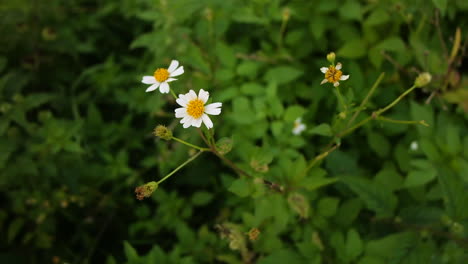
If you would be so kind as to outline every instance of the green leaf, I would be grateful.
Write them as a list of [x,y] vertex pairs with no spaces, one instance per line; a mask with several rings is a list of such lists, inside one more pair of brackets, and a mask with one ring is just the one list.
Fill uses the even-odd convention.
[[459,222],[464,220],[468,220],[468,210],[466,210],[466,201],[468,201],[468,192],[462,180],[451,172],[446,169],[442,167],[438,167],[438,180],[441,186],[442,191],[444,200],[444,204],[448,215],[455,221]]
[[252,188],[251,183],[248,179],[244,178],[241,178],[234,180],[228,189],[231,192],[241,197],[246,197],[250,195],[252,191]]
[[299,256],[296,252],[289,249],[282,249],[275,251],[274,252],[266,257],[260,259],[257,263],[260,264],[271,264],[290,263],[299,264],[306,263],[304,259]]
[[339,179],[343,182],[361,198],[369,209],[375,211],[378,216],[385,217],[393,215],[393,212],[397,204],[397,197],[391,192],[387,189],[378,184],[373,183],[367,179],[361,177],[351,176],[344,176]]
[[448,0],[432,0],[436,8],[440,9],[442,15],[445,15],[446,10],[447,6]]
[[404,182],[404,186],[407,188],[415,187],[424,185],[430,182],[434,179],[436,178],[437,174],[436,170],[432,169],[433,170],[418,170],[410,171]]
[[7,240],[9,244],[13,241],[18,234],[21,229],[24,225],[25,224],[25,220],[22,218],[18,218],[14,219],[10,225],[9,224],[8,231]]
[[420,135],[423,136],[430,136],[432,132],[432,130],[431,126],[434,126],[434,114],[432,108],[428,105],[420,105],[414,102],[411,102],[410,106],[411,112],[411,116],[413,120],[424,120],[429,126],[430,127],[422,126],[416,126]]
[[248,82],[243,84],[240,89],[243,94],[250,95],[260,95],[264,93],[265,89],[263,86],[257,83],[252,82]]
[[215,53],[216,53],[217,57],[221,63],[225,66],[230,68],[234,68],[236,65],[237,57],[236,59],[235,53],[231,46],[229,46],[221,42],[217,42]]
[[136,250],[126,241],[124,241],[124,251],[125,255],[129,262],[130,261],[135,261],[139,259],[139,256]]
[[362,8],[359,2],[350,0],[347,0],[339,9],[339,15],[345,19],[356,20],[361,21],[362,19],[362,12],[363,14]]
[[241,76],[250,77],[248,78],[253,78],[257,76],[258,70],[260,68],[260,64],[258,62],[250,61],[243,61],[245,62],[241,62],[237,68],[237,74]]
[[362,57],[367,54],[366,53],[367,47],[366,49],[366,44],[361,38],[357,38],[347,42],[337,51],[337,55],[346,58],[354,59]]
[[278,85],[280,85],[288,83],[295,80],[300,77],[303,73],[303,71],[291,66],[278,66],[268,70],[265,75],[264,78],[267,82],[274,82]]
[[366,254],[372,256],[380,257],[385,259],[389,263],[400,263],[398,262],[393,262],[399,260],[406,255],[408,251],[415,243],[417,238],[416,234],[409,232],[403,232],[405,233],[400,233],[389,235],[381,239],[369,241],[366,246]]
[[388,21],[389,21],[390,17],[385,9],[381,8],[376,8],[378,9],[373,10],[364,23],[365,26],[374,26],[385,23]]
[[386,39],[381,42],[376,46],[379,50],[392,51],[404,51],[406,48],[405,44],[401,39],[401,38],[394,36],[393,36]]
[[202,206],[207,204],[211,202],[213,198],[213,194],[209,192],[203,191],[198,191],[197,193],[196,191],[192,197],[192,203],[197,206]]
[[346,250],[346,254],[349,260],[351,260],[351,261],[355,259],[362,253],[363,249],[363,243],[358,232],[354,229],[350,229],[347,234],[345,249]]
[[332,136],[333,134],[330,126],[331,125],[323,123],[325,124],[321,124],[313,128],[308,131],[308,134],[314,134],[324,136]]
[[297,118],[302,117],[302,116],[305,112],[306,111],[304,107],[297,105],[293,105],[289,107],[288,107],[285,112],[284,115],[284,120],[290,122],[292,122],[296,120]]
[[323,198],[319,201],[317,206],[317,210],[319,214],[325,217],[330,217],[334,215],[335,215],[339,203],[339,199],[330,197],[326,197],[324,198]]
[[389,155],[391,147],[386,137],[385,137],[379,133],[373,132],[369,132],[368,135],[368,142],[370,147],[381,157],[386,157]]
[[249,124],[254,122],[256,118],[256,116],[252,109],[252,106],[251,101],[244,97],[238,97],[233,100],[233,112],[234,112],[231,116],[237,123],[242,124]]

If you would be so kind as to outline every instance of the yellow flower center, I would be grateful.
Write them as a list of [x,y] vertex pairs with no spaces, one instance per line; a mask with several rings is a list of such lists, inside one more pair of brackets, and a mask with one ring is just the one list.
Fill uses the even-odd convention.
[[193,99],[195,100],[191,100],[187,105],[186,111],[188,115],[189,115],[194,118],[198,119],[199,118],[203,115],[204,111],[204,104],[202,100],[198,99]]
[[167,80],[169,77],[169,73],[167,69],[162,68],[158,68],[154,73],[154,75],[155,79],[159,82],[163,82]]
[[340,78],[342,75],[342,71],[336,69],[335,66],[331,65],[328,69],[326,73],[325,74],[325,79],[327,79],[329,83],[334,83],[340,80]]

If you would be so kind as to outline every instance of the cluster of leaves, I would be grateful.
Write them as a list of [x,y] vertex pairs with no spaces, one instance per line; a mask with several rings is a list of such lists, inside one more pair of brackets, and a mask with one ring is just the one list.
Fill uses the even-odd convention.
[[[232,1],[214,0],[32,1],[2,2],[0,12],[0,75],[0,263],[261,263],[466,263],[468,259],[468,155],[467,76],[461,69],[461,57],[466,52],[467,2],[462,0],[365,1],[251,0]],[[213,119],[217,138],[229,137],[234,146],[226,156],[254,178],[244,177],[207,152],[168,180],[145,202],[134,199],[133,188],[139,184],[161,178],[194,153],[186,146],[156,139],[150,134],[156,124],[166,124],[179,137],[194,144],[203,145],[194,128],[183,129],[174,116],[175,101],[169,96],[144,93],[141,77],[177,58],[184,66],[187,72],[171,85],[178,93],[201,89],[208,90],[213,98],[223,103],[223,114]],[[430,127],[390,123],[374,120],[345,137],[337,137],[353,116],[351,109],[363,111],[356,121],[363,120],[376,110],[390,103],[409,87],[420,71],[431,72],[434,80],[426,87],[415,91],[385,114],[393,120],[424,120]],[[330,85],[319,85],[323,77],[319,67],[328,66],[324,56],[333,49],[343,64],[343,71],[352,77],[341,85],[346,108],[339,103]],[[364,109],[357,108],[383,70],[387,74]],[[322,158],[304,175],[305,168],[331,141],[340,147]],[[292,136],[293,121],[300,116],[309,128],[299,136]],[[265,182],[280,185],[281,189],[269,188]]]

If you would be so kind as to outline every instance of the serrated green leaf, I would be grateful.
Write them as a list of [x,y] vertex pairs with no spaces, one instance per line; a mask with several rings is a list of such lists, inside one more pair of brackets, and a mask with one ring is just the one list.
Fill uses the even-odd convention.
[[360,197],[369,209],[375,211],[378,216],[391,216],[397,204],[397,197],[393,193],[386,189],[382,189],[380,185],[375,184],[365,178],[349,176],[344,176],[339,178],[343,182]]

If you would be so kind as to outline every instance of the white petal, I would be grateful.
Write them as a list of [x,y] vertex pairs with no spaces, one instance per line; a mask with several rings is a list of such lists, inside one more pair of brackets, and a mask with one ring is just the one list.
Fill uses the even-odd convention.
[[204,114],[202,116],[203,123],[207,126],[206,127],[209,129],[213,127],[213,124],[211,120],[208,115]]
[[340,78],[340,80],[344,81],[342,80],[347,80],[349,77],[349,75],[342,75]]
[[181,119],[180,122],[182,124],[186,123],[187,121],[187,120],[191,117],[187,115]]
[[180,94],[178,99],[176,99],[176,101],[180,106],[185,107],[186,107],[188,103],[187,96],[182,94]]
[[187,116],[186,109],[187,108],[179,108],[175,109],[175,117],[178,118],[182,118]]
[[339,82],[338,81],[334,83],[335,88],[336,87],[339,86]]
[[172,60],[170,65],[168,69],[168,72],[171,73],[178,67],[179,63],[177,60]]
[[196,93],[192,90],[190,90],[188,94],[187,92],[186,96],[185,94],[187,101],[191,101],[192,100],[197,99],[197,97]]
[[204,112],[211,115],[219,115],[221,113],[221,109],[222,103],[211,103],[213,104],[206,105],[204,109]]
[[199,128],[200,127],[202,122],[202,118],[197,118],[199,119],[194,119],[194,120],[192,124],[194,126]]
[[160,83],[156,83],[152,85],[146,89],[146,92],[150,92],[155,90],[159,87]]
[[321,83],[320,82],[321,85],[329,81],[327,79],[323,79]]
[[209,92],[205,91],[202,88],[199,92],[198,98],[204,102],[202,103],[206,103],[209,97]]
[[170,75],[168,76],[173,77],[178,76],[184,73],[184,70],[182,65],[181,67],[180,67],[174,71],[170,73]]
[[328,67],[321,67],[320,70],[322,73],[326,73],[328,71]]
[[336,67],[334,68],[337,70],[341,70],[342,66],[342,64],[341,63],[337,63]]
[[142,83],[147,84],[153,84],[157,83],[156,78],[155,80],[154,76],[143,76],[142,81]]
[[299,117],[293,122],[297,123],[301,123],[302,121],[302,117]]
[[167,82],[171,82],[176,80],[178,79],[173,78],[169,78],[165,81]]
[[169,93],[170,89],[168,84],[167,82],[163,82],[162,84],[161,82],[160,91],[162,93]]
[[185,118],[184,119],[186,120],[184,125],[182,126],[185,128],[187,128],[193,125],[194,119],[192,117],[188,116]]

